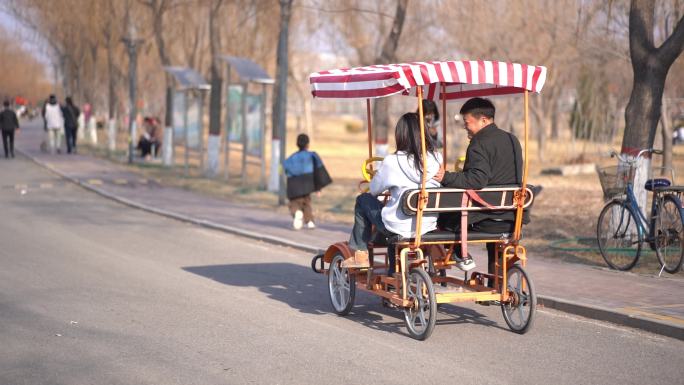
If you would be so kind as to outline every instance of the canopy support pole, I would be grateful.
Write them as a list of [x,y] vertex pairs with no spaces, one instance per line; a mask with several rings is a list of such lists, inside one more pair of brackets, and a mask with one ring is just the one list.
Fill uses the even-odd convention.
[[442,141],[443,163],[447,165],[447,147],[446,143],[447,143],[446,137],[447,129],[447,124],[446,101],[446,87],[445,83],[441,83],[441,91],[440,95],[442,99]]
[[373,157],[373,153],[372,149],[373,145],[372,136],[372,131],[371,110],[371,106],[370,99],[366,99],[367,119],[368,142],[368,157],[369,159]]
[[421,232],[422,224],[423,211],[427,201],[426,184],[427,163],[426,144],[423,104],[422,102],[423,98],[423,90],[422,86],[418,86],[417,89],[418,111],[418,116],[420,132],[422,165],[421,182],[421,189],[419,197],[416,221],[416,228],[415,243],[412,249],[416,249],[420,247],[421,242],[422,230]]
[[514,235],[513,239],[516,245],[520,238],[523,215],[523,208],[526,198],[526,191],[528,167],[528,148],[529,126],[529,91],[525,89],[524,94],[524,152],[522,180],[522,184],[521,189],[517,192],[515,197],[517,206],[515,220]]

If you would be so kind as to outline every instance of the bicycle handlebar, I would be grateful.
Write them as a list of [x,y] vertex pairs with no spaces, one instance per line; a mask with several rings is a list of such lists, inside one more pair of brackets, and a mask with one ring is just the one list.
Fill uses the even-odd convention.
[[616,157],[621,161],[627,163],[634,163],[646,153],[661,155],[663,154],[663,151],[661,150],[650,148],[652,149],[644,149],[638,152],[637,156],[636,157],[632,159],[628,159],[626,156],[621,154],[614,150],[611,150],[610,153],[611,159],[612,157]]

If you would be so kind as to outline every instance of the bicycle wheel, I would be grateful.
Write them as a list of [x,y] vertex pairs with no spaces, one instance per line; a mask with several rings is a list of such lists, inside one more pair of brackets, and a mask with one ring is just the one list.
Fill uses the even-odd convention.
[[516,264],[510,267],[507,272],[507,289],[510,296],[508,302],[501,303],[502,312],[505,320],[510,329],[519,334],[525,334],[533,325],[537,302],[535,290],[531,280],[523,268]]
[[677,198],[671,195],[665,195],[658,211],[654,226],[654,239],[656,255],[660,263],[668,273],[674,274],[680,270],[684,256],[684,231],[683,220],[680,209],[681,203]]
[[434,329],[436,319],[437,303],[432,282],[428,274],[421,268],[412,268],[407,280],[407,287],[408,299],[411,300],[411,305],[404,309],[404,316],[407,329],[411,337],[418,340],[424,340],[428,338]]
[[340,265],[345,259],[341,254],[336,254],[330,264],[328,273],[329,293],[332,306],[335,313],[342,316],[347,315],[351,310],[353,306],[355,297],[355,290],[356,286],[355,281],[356,276],[352,274],[345,268]]
[[603,209],[600,214],[597,227],[597,236],[599,248],[602,256],[606,262],[611,268],[624,271],[631,269],[637,263],[642,247],[642,239],[637,222],[637,217],[625,202],[615,200],[608,203]]

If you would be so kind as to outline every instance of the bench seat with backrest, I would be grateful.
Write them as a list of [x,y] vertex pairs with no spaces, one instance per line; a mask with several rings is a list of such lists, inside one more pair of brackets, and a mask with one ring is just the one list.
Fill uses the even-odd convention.
[[[498,212],[515,210],[514,196],[520,187],[516,185],[508,185],[504,186],[492,186],[479,190],[469,190],[450,188],[435,188],[427,189],[428,198],[424,213],[439,213],[485,211]],[[461,232],[436,230],[425,234],[421,238],[421,242],[461,242]],[[401,208],[404,214],[411,216],[416,216],[417,212],[420,189],[413,189],[405,192],[401,199]],[[507,240],[512,237],[512,233],[498,233],[468,232],[467,241]],[[375,247],[399,243],[410,243],[415,240],[397,235],[385,237],[378,234],[372,243]],[[527,185],[523,216],[523,223],[528,223],[529,214],[535,195],[540,189],[534,186]],[[469,194],[464,201],[463,194]]]

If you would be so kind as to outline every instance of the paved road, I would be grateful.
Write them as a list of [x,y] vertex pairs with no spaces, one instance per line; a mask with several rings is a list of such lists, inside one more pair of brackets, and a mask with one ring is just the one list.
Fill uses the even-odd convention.
[[[246,231],[256,237],[265,236],[274,241],[305,246],[314,250],[327,248],[331,244],[348,238],[350,226],[337,223],[318,222],[316,231],[292,232],[289,216],[269,206],[259,207],[170,186],[146,178],[133,169],[102,159],[87,155],[53,156],[39,151],[44,135],[41,120],[23,123],[21,132],[17,139],[17,148],[40,164],[105,195],[157,211],[242,232]],[[684,339],[684,304],[681,294],[684,290],[684,274],[659,276],[616,271],[603,267],[567,263],[538,257],[532,251],[527,269],[533,278],[538,292],[547,304],[598,319],[607,319],[623,325],[629,325]],[[486,266],[486,253],[483,246],[471,245],[470,251],[474,256],[479,266]]]
[[330,315],[324,277],[312,273],[308,267],[310,255],[180,223],[124,207],[64,182],[22,158],[0,162],[0,384],[222,384],[485,383],[642,383],[681,384],[684,377],[684,342],[544,310],[540,311],[534,330],[522,337],[507,330],[498,308],[445,306],[441,309],[437,326],[430,340],[418,343],[407,336],[399,313],[381,308],[377,299],[360,293],[354,312],[346,318]]

